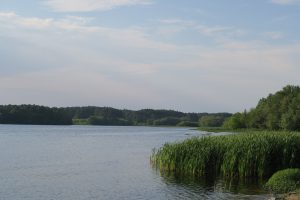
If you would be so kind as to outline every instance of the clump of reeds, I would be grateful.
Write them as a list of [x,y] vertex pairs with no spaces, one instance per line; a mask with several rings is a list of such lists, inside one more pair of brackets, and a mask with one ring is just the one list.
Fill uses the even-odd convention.
[[186,174],[184,173],[192,174],[196,176],[211,175],[219,175],[230,178],[263,178],[268,177],[280,169],[300,167],[300,134],[288,132],[248,132],[244,133],[223,136],[195,137],[184,141],[171,144],[166,144],[158,150],[153,152],[151,159],[151,163],[160,170]]

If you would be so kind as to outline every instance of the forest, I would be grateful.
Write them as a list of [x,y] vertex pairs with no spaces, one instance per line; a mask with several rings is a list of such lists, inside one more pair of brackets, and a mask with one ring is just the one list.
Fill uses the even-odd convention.
[[63,109],[57,108],[51,108],[43,106],[31,105],[0,105],[0,123],[3,124],[23,124],[46,125],[71,125],[72,123],[72,119]]
[[130,125],[159,126],[184,126],[188,127],[209,126],[221,126],[226,119],[232,115],[229,113],[186,113],[170,110],[164,110],[144,109],[136,111],[123,109],[123,110],[107,107],[97,107],[95,106],[79,107],[52,108],[43,106],[33,105],[2,105],[0,108],[0,124],[26,124],[49,125],[109,125],[126,126]]
[[300,131],[300,87],[298,86],[287,85],[283,89],[279,91],[274,94],[269,94],[268,97],[260,99],[256,107],[247,111],[236,113],[231,117],[225,120],[223,127],[229,129],[242,129],[246,128],[248,129],[271,130],[277,130],[296,131]]

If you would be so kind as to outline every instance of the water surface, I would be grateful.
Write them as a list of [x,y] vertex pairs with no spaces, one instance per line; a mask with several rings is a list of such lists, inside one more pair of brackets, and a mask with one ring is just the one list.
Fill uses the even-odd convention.
[[143,199],[148,200],[205,199],[267,199],[268,195],[263,194],[257,187],[242,187],[238,185],[229,187],[221,181],[194,180],[188,177],[178,177],[171,175],[161,174],[152,168],[149,161],[152,149],[161,147],[164,143],[182,140],[186,138],[203,134],[200,132],[191,130],[187,128],[126,127],[82,126],[34,126],[12,125],[0,125],[0,200],[57,200],[88,200],[92,199],[103,200],[121,200],[125,199],[136,200]]

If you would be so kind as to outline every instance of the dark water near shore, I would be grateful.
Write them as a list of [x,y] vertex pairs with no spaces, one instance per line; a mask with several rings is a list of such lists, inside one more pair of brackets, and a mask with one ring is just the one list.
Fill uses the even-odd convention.
[[0,200],[57,200],[88,200],[92,199],[107,200],[119,200],[128,199],[132,200],[145,199],[161,200],[168,199],[172,200],[181,199],[265,199],[270,197],[254,185],[230,184],[220,181],[206,180],[197,180],[187,177],[178,177],[168,174],[161,174],[152,168],[149,162],[149,158],[154,147],[158,148],[166,142],[179,141],[202,133],[184,128],[125,127],[79,126],[33,126],[11,125],[0,125]]

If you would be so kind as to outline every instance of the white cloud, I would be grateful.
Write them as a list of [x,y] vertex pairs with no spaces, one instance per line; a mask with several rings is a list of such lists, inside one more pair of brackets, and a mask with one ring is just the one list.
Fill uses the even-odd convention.
[[[257,98],[264,96],[267,89],[279,89],[287,83],[298,82],[300,49],[299,45],[268,45],[262,41],[240,41],[233,39],[219,40],[214,46],[173,44],[155,40],[149,35],[148,31],[141,28],[114,28],[90,25],[90,19],[74,16],[60,19],[23,17],[14,13],[0,13],[0,50],[1,54],[0,65],[0,88],[2,97],[0,104],[13,103],[33,103],[49,105],[104,105],[117,107],[136,108],[148,107],[159,108],[168,108],[189,111],[238,111],[251,106],[257,102]],[[223,29],[217,26],[211,26],[216,27],[203,32],[209,34],[219,34]],[[169,20],[164,23],[179,24],[183,22]]]
[[233,27],[216,25],[215,26],[198,23],[194,21],[190,20],[185,20],[176,18],[173,18],[169,19],[165,19],[159,20],[159,22],[162,26],[159,27],[158,32],[160,35],[167,36],[171,36],[180,32],[188,30],[191,31],[195,31],[203,36],[210,37],[217,39],[222,38],[233,38],[240,37],[246,35],[247,32],[245,30],[241,30]]
[[271,2],[276,4],[283,5],[300,5],[300,0],[271,0]]
[[182,29],[180,30],[189,29],[187,28],[195,30],[204,35],[209,36],[213,36],[219,33],[223,33],[235,30],[231,27],[219,26],[211,26],[200,24],[194,21],[189,20],[185,20],[179,19],[173,18],[175,19],[167,19],[159,20],[160,23],[164,26],[168,28],[169,27],[178,27]]
[[[53,36],[58,33],[67,38],[77,37],[76,36],[87,39],[97,37],[106,41],[111,41],[112,43],[116,43],[121,46],[140,48],[144,48],[155,49],[159,51],[170,50],[176,48],[176,46],[155,41],[148,38],[146,33],[144,33],[142,29],[136,28],[127,28],[121,29],[97,26],[88,25],[91,18],[87,18],[75,16],[68,16],[64,18],[56,20],[52,18],[43,18],[23,17],[11,12],[9,13],[0,13],[0,23],[1,21],[0,27],[10,27],[13,29],[23,29],[26,31],[22,33],[18,31],[12,31],[14,35],[25,37],[27,32],[31,35],[37,33],[40,37],[44,36],[39,32],[34,32],[34,29],[44,29],[48,35]],[[72,35],[67,35],[72,32]],[[8,29],[4,31],[10,31]]]
[[212,27],[204,25],[199,25],[198,24],[197,29],[201,34],[208,36],[212,36],[216,34],[227,32],[233,30],[233,28],[232,27],[216,26]]
[[49,7],[55,11],[60,12],[80,12],[99,11],[110,10],[116,7],[126,6],[141,5],[146,5],[151,4],[151,0],[45,0],[44,4]]
[[154,32],[161,38],[169,38],[173,36],[177,35],[177,34],[189,29],[193,29],[193,27],[197,24],[193,21],[185,20],[173,18],[169,18],[171,19],[166,19],[158,20],[159,26],[158,26],[156,31]]
[[18,16],[16,13],[12,12],[0,12],[0,22],[2,22],[2,26],[7,25],[5,26],[15,27],[16,25],[25,27],[42,29],[43,28],[49,28],[53,21],[53,19],[51,18],[47,18],[45,19],[33,17],[29,18],[26,18]]
[[0,12],[0,17],[3,18],[7,18],[16,17],[17,16],[15,12]]
[[269,38],[274,39],[274,40],[283,38],[283,34],[279,32],[269,31],[271,32],[264,32],[263,35]]
[[187,27],[196,25],[197,24],[193,21],[189,20],[185,20],[173,18],[174,19],[170,18],[172,19],[167,19],[159,20],[159,22],[165,25],[176,25],[185,26]]

